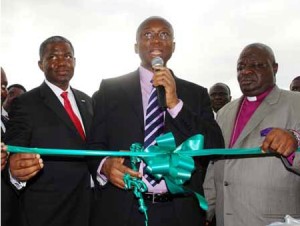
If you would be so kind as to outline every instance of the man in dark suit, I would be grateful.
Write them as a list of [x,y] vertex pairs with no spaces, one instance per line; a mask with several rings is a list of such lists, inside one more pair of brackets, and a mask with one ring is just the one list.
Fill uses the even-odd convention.
[[[10,118],[6,140],[7,144],[29,147],[70,149],[87,149],[85,135],[88,135],[92,117],[92,109],[91,98],[82,92],[70,87],[69,83],[74,73],[75,62],[73,46],[69,40],[60,36],[55,36],[47,39],[40,45],[40,58],[38,65],[45,75],[45,80],[42,85],[16,98],[13,103],[9,114]],[[52,156],[42,156],[35,154],[26,153],[22,154],[13,154],[10,158],[11,181],[20,192],[21,206],[23,217],[23,224],[27,226],[82,226],[88,225],[90,206],[90,176],[86,159],[82,157]],[[68,101],[61,95],[67,90]],[[70,107],[74,113],[69,116]],[[77,124],[70,118],[77,118]],[[76,128],[81,126],[81,130]]]
[[[164,87],[165,91],[167,110],[163,113],[164,117],[163,133],[172,132],[178,145],[191,136],[199,133],[205,135],[205,148],[223,147],[223,139],[219,128],[214,119],[210,105],[209,97],[206,89],[190,82],[175,77],[172,71],[165,66],[171,57],[175,47],[173,29],[168,21],[160,17],[150,17],[141,23],[137,31],[136,38],[135,50],[141,59],[141,64],[138,70],[120,77],[102,81],[99,91],[94,94],[94,117],[90,142],[91,148],[117,150],[128,150],[131,144],[137,142],[144,144],[144,126],[147,104],[152,88],[160,85]],[[122,158],[108,158],[102,160],[97,173],[98,178],[101,178],[104,185],[99,193],[99,200],[94,210],[94,225],[110,226],[129,225],[127,226],[143,225],[144,217],[138,210],[138,202],[131,191],[124,190],[123,175],[127,173],[134,177],[141,177],[142,173],[131,170],[128,159]],[[143,176],[143,180],[148,186],[148,194],[143,196],[148,207],[149,226],[170,226],[181,225],[198,226],[204,224],[203,212],[200,208],[196,199],[191,195],[173,195],[169,193],[164,181],[159,182],[158,186],[150,187]],[[186,186],[203,195],[202,185],[206,169],[206,158],[195,158],[196,169]],[[154,72],[151,63],[152,59],[158,56],[166,63]]]

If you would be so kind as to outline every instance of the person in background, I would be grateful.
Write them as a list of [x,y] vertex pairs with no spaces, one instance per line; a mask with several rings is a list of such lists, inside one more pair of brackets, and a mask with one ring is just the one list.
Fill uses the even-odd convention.
[[297,77],[293,79],[290,85],[290,91],[293,91],[300,92],[300,76],[297,76]]
[[8,153],[4,147],[4,143],[2,143],[5,138],[8,120],[9,120],[7,112],[3,109],[3,104],[8,97],[7,92],[7,88],[8,82],[6,74],[3,68],[1,66],[1,226],[20,226],[20,216],[19,201],[18,197],[16,193],[10,184],[6,176],[7,174],[7,170],[6,166],[8,157]]
[[[8,94],[7,88],[8,82],[6,74],[3,68],[1,66],[1,142],[3,141],[6,130],[6,123],[8,120],[8,115],[5,115],[3,109],[3,104],[5,100],[7,97],[7,92]],[[7,157],[7,153],[2,153],[1,151],[1,171],[5,166],[5,164],[4,164]]]
[[[4,139],[4,138],[6,130],[6,124],[8,120],[8,115],[5,115],[4,111],[3,110],[3,104],[5,100],[7,97],[7,89],[8,81],[4,70],[1,66],[1,143]],[[1,171],[4,169],[7,161],[8,155],[9,154],[1,148]],[[2,148],[2,143],[1,146]]]
[[[82,92],[69,86],[74,73],[75,65],[74,48],[69,40],[61,36],[54,36],[46,39],[40,46],[40,59],[38,63],[40,70],[44,73],[45,79],[41,85],[15,98],[12,104],[9,116],[10,118],[5,140],[7,144],[26,147],[62,149],[87,149],[86,139],[88,135],[92,119],[92,105],[91,98]],[[82,157],[60,156],[42,156],[31,153],[19,153],[10,155],[9,164],[11,176],[11,182],[19,192],[20,198],[23,224],[27,226],[84,226],[89,226],[91,189],[90,175],[86,158]]]
[[276,75],[279,67],[272,50],[268,45],[260,43],[254,43],[245,47],[242,51],[237,62],[237,77],[243,96],[229,103],[218,112],[217,121],[221,128],[227,148],[249,148],[260,147],[265,155],[239,156],[225,156],[210,163],[207,172],[204,185],[205,195],[209,204],[208,219],[212,219],[213,215],[216,214],[217,226],[229,225],[258,226],[265,226],[273,222],[283,221],[286,214],[299,219],[300,213],[300,153],[296,151],[299,146],[300,138],[300,116],[299,93],[282,90],[276,84]]
[[[173,26],[165,19],[160,17],[150,17],[143,21],[139,26],[136,33],[135,51],[141,59],[140,67],[133,72],[116,78],[102,80],[99,90],[93,95],[94,107],[94,117],[89,146],[94,149],[115,150],[129,150],[131,144],[137,142],[142,144],[146,147],[155,144],[155,138],[161,134],[172,132],[178,145],[191,136],[199,133],[205,136],[205,148],[220,147],[224,146],[221,132],[214,119],[207,90],[200,86],[179,78],[166,66],[175,49]],[[102,178],[104,184],[98,191],[101,196],[94,209],[94,220],[93,225],[110,226],[119,226],[123,225],[138,226],[143,225],[145,219],[143,214],[139,212],[138,200],[134,196],[132,190],[125,190],[123,179],[125,172],[136,178],[142,177],[149,190],[142,195],[148,208],[149,226],[199,226],[204,225],[205,213],[200,208],[198,202],[194,196],[190,194],[173,195],[169,192],[164,180],[156,181],[144,172],[144,162],[140,167],[140,172],[132,171],[128,158],[108,158],[98,160],[101,164],[98,170],[97,176]],[[185,186],[203,195],[202,186],[208,159],[204,157],[195,158],[196,170]],[[157,104],[156,86],[164,86],[167,109],[163,111]],[[157,67],[152,67],[152,60],[156,57],[162,58],[164,63]]]
[[21,95],[22,94],[26,92],[26,90],[22,85],[18,84],[12,84],[7,88],[8,92],[7,97],[4,102],[3,105],[4,110],[8,113],[10,111],[10,107],[12,102],[16,97]]
[[230,89],[226,84],[222,83],[215,83],[209,90],[209,94],[211,102],[212,108],[215,114],[226,104],[230,102],[232,97],[231,98],[231,93]]

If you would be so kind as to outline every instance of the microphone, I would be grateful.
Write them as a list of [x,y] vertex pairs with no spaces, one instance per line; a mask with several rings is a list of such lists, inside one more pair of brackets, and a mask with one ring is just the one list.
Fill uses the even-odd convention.
[[[166,111],[167,106],[166,102],[165,91],[164,87],[161,85],[160,85],[156,87],[156,89],[158,100],[158,104],[164,112],[165,109]],[[158,56],[156,57],[154,57],[151,62],[152,68],[155,70],[153,71],[157,71],[160,70],[155,68],[164,65],[164,62],[162,58]]]

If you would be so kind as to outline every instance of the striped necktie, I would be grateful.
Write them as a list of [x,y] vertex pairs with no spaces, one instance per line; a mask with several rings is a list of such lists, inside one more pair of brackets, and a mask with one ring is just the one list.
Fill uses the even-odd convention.
[[[157,95],[156,88],[153,88],[151,92],[147,107],[146,114],[144,140],[144,148],[146,148],[156,143],[155,139],[160,135],[163,133],[164,121],[164,114],[161,108],[160,107],[159,108]],[[154,178],[149,175],[145,174],[144,173],[144,178],[154,187],[157,183]],[[144,172],[145,170],[146,166],[145,168],[144,166]]]

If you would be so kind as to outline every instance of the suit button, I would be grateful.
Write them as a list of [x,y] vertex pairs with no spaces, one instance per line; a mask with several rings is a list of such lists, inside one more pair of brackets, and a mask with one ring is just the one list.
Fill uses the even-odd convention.
[[226,181],[224,181],[224,186],[228,186],[230,184]]

